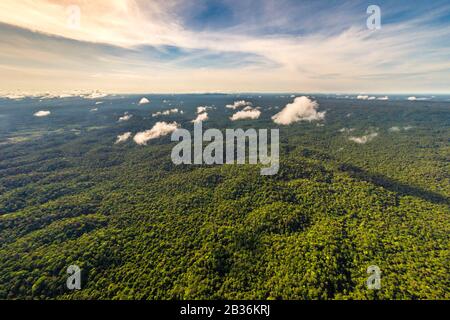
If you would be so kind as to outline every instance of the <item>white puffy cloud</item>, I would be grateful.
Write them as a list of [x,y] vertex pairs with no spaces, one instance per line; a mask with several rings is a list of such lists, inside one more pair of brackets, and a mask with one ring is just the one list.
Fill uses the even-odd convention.
[[27,97],[25,96],[27,95],[17,94],[2,94],[1,97],[3,97],[7,99],[14,100],[21,100]]
[[89,111],[91,112],[95,112],[98,111],[98,108],[93,108]]
[[359,137],[349,137],[349,140],[359,144],[364,144],[371,141],[376,137],[378,136],[378,133],[372,133]]
[[389,132],[398,132],[403,131],[401,130],[407,131],[411,130],[413,128],[412,126],[408,126],[402,127],[394,126],[388,129]]
[[199,123],[205,121],[209,119],[208,113],[206,112],[208,109],[212,109],[212,107],[204,106],[201,106],[197,107],[197,118],[191,122],[195,123]]
[[198,108],[197,106],[197,114],[199,114],[207,111],[207,107],[203,106],[199,106]]
[[131,137],[132,133],[131,132],[127,132],[117,136],[116,144],[120,143],[125,142]]
[[60,94],[59,97],[61,99],[73,97],[73,95],[71,94]]
[[288,125],[300,121],[309,121],[320,120],[324,119],[326,112],[316,112],[319,105],[316,101],[313,101],[305,96],[300,97],[296,97],[292,103],[286,105],[286,107],[280,112],[272,117],[273,121],[278,124],[283,125]]
[[377,100],[385,101],[389,100],[389,97],[387,96],[383,96],[385,97],[378,97]]
[[182,114],[183,112],[176,108],[172,109],[171,109],[160,112],[157,112],[152,115],[152,117],[157,117],[163,115],[168,115],[177,113],[181,113]]
[[191,122],[196,123],[202,122],[208,120],[209,116],[208,117],[208,113],[204,112],[199,114],[198,115],[196,119]]
[[369,98],[369,96],[367,95],[358,95],[357,98],[359,100],[368,100]]
[[424,101],[429,100],[429,98],[421,97],[420,98],[413,96],[409,97],[406,99],[409,101]]
[[46,117],[50,115],[52,113],[49,111],[39,111],[33,114],[35,115],[33,116],[38,117]]
[[153,127],[152,129],[137,133],[134,137],[134,140],[137,144],[142,145],[146,145],[149,140],[156,139],[162,136],[168,135],[169,134],[176,130],[179,126],[180,125],[176,122],[171,123],[161,122],[157,122]]
[[[248,111],[253,110],[255,109],[251,106],[247,106],[242,110],[244,111]],[[256,109],[260,109],[260,107],[256,107],[258,108],[254,108]]]
[[241,107],[252,106],[252,103],[250,102],[244,101],[246,100],[242,100],[240,101],[236,101],[232,104],[226,105],[226,108],[232,109],[234,110]]
[[[83,94],[79,96],[82,97],[86,99],[98,99],[103,98],[108,96],[108,94],[102,93],[98,91],[94,91],[94,92],[87,94]],[[71,97],[73,95],[69,95],[69,94],[65,96],[67,97]]]
[[139,105],[149,104],[150,102],[150,100],[144,97],[139,101]]
[[208,106],[200,106],[198,107],[197,108],[197,114],[199,114],[205,112],[210,109],[212,109],[212,107]]
[[120,117],[118,121],[121,122],[130,120],[133,116],[133,115],[127,113],[129,112],[127,112],[123,115],[125,116]]
[[397,126],[394,126],[388,129],[390,130],[387,131],[392,132],[400,132],[401,130],[401,128]]
[[343,128],[338,131],[342,133],[347,133],[347,134],[352,132],[356,129],[352,128]]
[[234,121],[248,119],[257,119],[260,117],[261,113],[261,111],[252,108],[248,109],[246,107],[246,110],[239,111],[233,115],[230,119],[230,120]]

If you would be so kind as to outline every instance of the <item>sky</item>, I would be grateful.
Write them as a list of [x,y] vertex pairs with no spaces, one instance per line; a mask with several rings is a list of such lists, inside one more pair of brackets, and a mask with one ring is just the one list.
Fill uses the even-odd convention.
[[[0,91],[51,92],[69,92],[75,90],[97,90],[114,93],[275,92],[395,93],[450,93],[450,1],[393,0],[389,1],[279,0],[0,0]],[[381,29],[372,30],[367,27],[367,7],[376,4],[381,10]]]

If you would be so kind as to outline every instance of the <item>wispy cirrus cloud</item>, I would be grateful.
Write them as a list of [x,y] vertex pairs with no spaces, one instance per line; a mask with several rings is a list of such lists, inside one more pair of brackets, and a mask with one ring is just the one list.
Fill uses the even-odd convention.
[[[326,1],[303,2],[286,0],[242,1],[231,0],[191,1],[171,0],[167,1],[115,0],[108,1],[54,0],[2,0],[0,4],[0,33],[3,41],[0,45],[0,69],[2,76],[9,79],[9,88],[23,87],[27,89],[66,89],[70,83],[89,88],[123,92],[232,91],[320,91],[385,92],[449,91],[445,85],[450,79],[450,32],[449,5],[444,1],[417,1],[413,8],[408,1],[378,2],[382,9],[383,28],[375,32],[368,30],[365,25],[367,1],[345,1],[337,3]],[[81,10],[81,27],[77,29],[68,26],[68,5],[78,5]],[[98,80],[107,77],[108,82]]]

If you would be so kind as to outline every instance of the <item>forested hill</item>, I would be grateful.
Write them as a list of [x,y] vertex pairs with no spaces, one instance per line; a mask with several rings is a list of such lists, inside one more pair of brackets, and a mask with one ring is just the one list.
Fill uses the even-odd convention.
[[[450,299],[450,103],[434,101],[362,101],[317,96],[320,111],[326,111],[325,121],[300,122],[287,126],[277,126],[270,118],[282,107],[292,99],[273,95],[245,96],[263,112],[258,120],[229,121],[233,111],[224,106],[242,98],[229,95],[181,95],[177,96],[149,96],[151,104],[138,106],[139,96],[106,97],[97,105],[84,99],[0,101],[0,299],[400,299]],[[280,128],[280,172],[273,176],[261,176],[258,165],[173,165],[170,156],[173,145],[168,135],[141,146],[131,140],[116,144],[117,136],[126,132],[135,133],[152,127],[156,121],[177,121],[182,127],[191,129],[197,106],[211,105],[204,128]],[[66,288],[67,268],[77,264],[82,270],[82,290],[70,291]],[[381,271],[381,290],[369,290],[366,285],[367,267],[377,265]],[[175,107],[185,111],[153,118],[151,114]],[[52,111],[48,117],[32,116],[39,110]],[[126,111],[133,116],[127,121],[117,121]],[[371,134],[364,143],[357,139]]]

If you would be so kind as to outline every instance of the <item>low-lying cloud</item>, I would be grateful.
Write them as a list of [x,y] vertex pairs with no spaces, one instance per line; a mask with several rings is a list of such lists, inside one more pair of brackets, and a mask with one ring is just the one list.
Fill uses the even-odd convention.
[[149,140],[156,139],[162,136],[165,136],[171,133],[176,130],[179,126],[180,125],[176,122],[171,123],[161,122],[157,122],[153,127],[152,129],[137,133],[133,138],[135,142],[139,145],[146,145]]
[[254,105],[250,102],[243,100],[239,101],[236,101],[232,104],[226,105],[226,108],[232,109],[234,110],[241,107],[251,106]]
[[149,104],[150,102],[150,100],[144,97],[139,101],[139,105]]
[[250,107],[236,113],[229,119],[232,121],[242,120],[249,119],[253,119],[251,120],[257,119],[260,117],[261,113],[261,111]]
[[278,124],[283,125],[288,125],[296,122],[303,121],[310,121],[323,120],[327,111],[321,112],[316,112],[319,105],[317,102],[312,100],[305,96],[295,98],[293,102],[289,104],[280,112],[272,117],[273,121]]
[[262,109],[259,107],[254,108],[251,106],[247,106],[242,110],[245,111],[250,111],[256,109]]
[[338,131],[342,133],[346,133],[348,134],[354,131],[356,129],[352,128],[343,128]]
[[131,119],[134,116],[132,115],[127,112],[121,117],[120,117],[118,121],[121,122],[127,121]]
[[394,126],[390,128],[387,130],[390,132],[400,132],[401,130],[401,128],[397,126]]
[[206,111],[209,109],[211,109],[211,107],[205,106],[200,106],[198,107],[197,108],[197,118],[192,121],[195,125],[195,123],[199,123],[205,121],[209,119],[208,113]]
[[52,113],[49,111],[39,111],[33,114],[35,115],[33,116],[38,117],[46,117],[50,115]]
[[371,141],[378,136],[378,133],[373,133],[358,137],[349,137],[349,140],[359,144],[364,144]]
[[[82,97],[86,99],[99,99],[104,98],[108,96],[108,94],[97,91],[95,91],[89,94],[84,95],[80,95],[80,97]],[[60,98],[65,98],[73,96],[69,94],[68,94],[61,97],[60,95]]]
[[197,108],[197,114],[199,114],[205,112],[210,109],[212,109],[212,107],[208,106],[200,106],[198,107]]
[[196,119],[191,122],[195,123],[199,123],[205,121],[209,119],[208,113],[204,112],[199,114],[198,115]]
[[117,144],[125,142],[131,137],[132,133],[131,132],[127,132],[117,136],[117,139],[115,143]]
[[410,126],[408,126],[402,127],[394,126],[388,129],[389,132],[401,132],[402,130],[407,131],[411,130],[414,127]]
[[409,97],[406,99],[409,101],[425,101],[429,100],[429,98],[423,97],[418,97],[420,98],[413,96]]
[[178,110],[180,109],[175,108],[173,109],[171,109],[159,112],[154,113],[152,116],[153,117],[163,116],[173,114],[179,113],[183,114],[183,111]]

